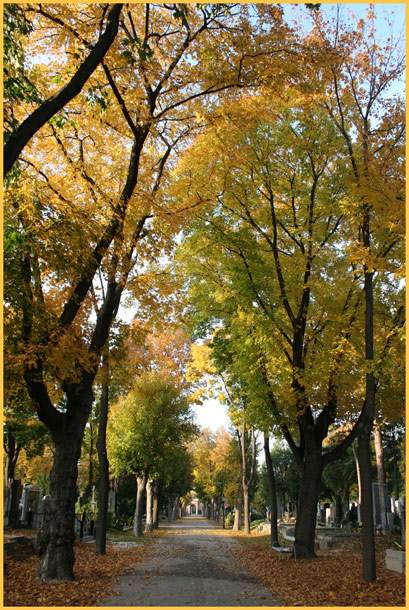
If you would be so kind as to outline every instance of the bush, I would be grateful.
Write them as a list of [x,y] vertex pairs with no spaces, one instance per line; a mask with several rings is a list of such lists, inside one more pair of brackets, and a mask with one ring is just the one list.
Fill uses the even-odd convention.
[[110,529],[120,531],[124,530],[123,529],[123,523],[122,518],[118,516],[109,511],[108,510],[107,519],[107,527],[108,531]]

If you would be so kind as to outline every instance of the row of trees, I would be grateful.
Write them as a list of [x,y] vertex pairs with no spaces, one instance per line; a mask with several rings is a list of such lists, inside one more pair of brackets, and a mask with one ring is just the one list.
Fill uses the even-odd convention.
[[[361,466],[367,468],[376,389],[384,418],[392,421],[401,389],[402,275],[404,114],[402,100],[387,96],[389,86],[402,76],[403,62],[391,40],[382,49],[375,39],[372,16],[352,27],[326,22],[319,9],[311,9],[312,29],[308,35],[286,24],[281,6],[268,4],[5,5],[5,296],[5,382],[8,422],[37,418],[45,425],[53,443],[49,514],[40,545],[39,577],[43,580],[73,580],[76,483],[83,438],[96,393],[101,392],[98,446],[100,475],[106,483],[109,474],[105,445],[109,389],[108,340],[124,294],[134,303],[138,319],[179,319],[188,286],[190,303],[183,311],[184,325],[212,335],[212,358],[229,400],[235,424],[241,430],[243,494],[248,494],[255,466],[245,460],[257,427],[265,433],[266,459],[270,432],[284,436],[291,449],[300,474],[300,507],[296,531],[297,556],[312,557],[315,506],[322,470],[358,436]],[[112,426],[127,409],[144,413],[144,394],[152,383],[166,398],[157,408],[175,404],[169,420],[187,417],[183,388],[172,397],[153,375],[124,389]],[[334,449],[323,453],[322,446],[332,424],[349,420],[352,432]],[[156,476],[160,470],[154,447],[145,462],[136,451],[131,457],[133,473]],[[185,232],[177,262],[177,275],[162,264],[180,239],[181,228]],[[368,539],[371,527],[367,485],[363,500]],[[147,416],[138,419],[142,439]],[[373,564],[365,578],[374,579]]]
[[[370,439],[374,420],[396,422],[403,416],[403,352],[404,294],[401,279],[403,260],[404,121],[401,100],[396,96],[388,97],[388,89],[402,73],[403,63],[377,44],[373,30],[361,21],[355,30],[326,22],[318,10],[309,39],[307,61],[316,78],[306,69],[303,82],[296,82],[277,93],[275,80],[266,78],[261,91],[218,107],[217,119],[210,121],[205,133],[196,139],[179,164],[175,192],[181,201],[200,206],[176,256],[176,268],[188,285],[188,309],[194,326],[203,337],[211,335],[209,345],[217,373],[225,378],[232,407],[243,425],[265,432],[266,440],[271,432],[284,438],[292,452],[300,479],[295,545],[298,558],[314,557],[316,510],[322,474],[327,465],[341,458],[357,438],[361,480],[361,502],[364,542],[364,579],[375,580]],[[335,445],[324,445],[333,425],[343,426],[344,433]]]

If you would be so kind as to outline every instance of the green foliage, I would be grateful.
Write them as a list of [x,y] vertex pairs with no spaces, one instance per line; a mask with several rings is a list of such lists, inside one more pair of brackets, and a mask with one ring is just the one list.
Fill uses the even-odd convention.
[[187,442],[196,432],[186,397],[182,394],[182,388],[177,385],[174,379],[162,372],[147,372],[136,379],[134,386],[129,395],[113,405],[109,422],[108,442],[109,460],[115,474],[143,472],[147,467],[154,478],[166,470],[169,460],[171,461],[174,447]]

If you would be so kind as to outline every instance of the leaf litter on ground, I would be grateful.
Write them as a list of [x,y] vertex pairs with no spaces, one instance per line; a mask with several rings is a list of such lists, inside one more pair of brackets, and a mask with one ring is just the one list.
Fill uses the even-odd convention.
[[43,583],[36,578],[39,560],[35,554],[24,559],[6,558],[3,592],[4,600],[3,607],[28,606],[95,606],[106,597],[110,595],[119,595],[115,590],[115,586],[120,576],[132,570],[135,565],[144,561],[149,553],[150,542],[157,539],[158,535],[144,537],[141,541],[130,543],[126,546],[107,543],[106,555],[95,555],[93,543],[76,542],[74,548],[76,558],[74,568],[75,581],[66,583]]
[[385,561],[386,548],[395,548],[395,538],[388,536],[376,536],[376,559],[377,579],[375,583],[366,583],[362,577],[362,556],[360,539],[351,540],[340,543],[333,549],[317,551],[317,558],[306,560],[294,559],[287,555],[280,560],[277,553],[272,554],[269,547],[269,537],[259,536],[244,537],[238,534],[237,539],[243,544],[231,550],[233,557],[237,559],[250,574],[258,579],[260,583],[270,588],[274,597],[284,602],[284,606],[351,606],[355,607],[374,606],[405,607],[405,575],[386,570]]

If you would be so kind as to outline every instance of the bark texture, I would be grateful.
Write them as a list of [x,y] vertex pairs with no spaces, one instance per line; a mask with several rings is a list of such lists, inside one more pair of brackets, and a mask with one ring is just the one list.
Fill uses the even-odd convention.
[[148,478],[146,485],[146,520],[145,531],[148,533],[152,532],[153,528],[153,485],[152,481]]
[[137,489],[136,503],[134,519],[134,525],[133,529],[134,535],[138,537],[143,536],[143,525],[142,521],[144,504],[144,500],[146,484],[148,479],[148,472],[146,468],[143,472],[136,475]]

